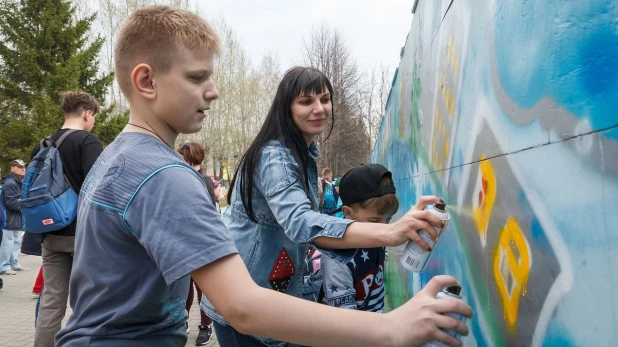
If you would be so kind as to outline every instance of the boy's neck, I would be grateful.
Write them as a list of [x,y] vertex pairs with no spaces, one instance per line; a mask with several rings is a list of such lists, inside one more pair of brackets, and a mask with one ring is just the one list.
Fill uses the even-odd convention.
[[65,121],[62,126],[61,129],[68,129],[81,130],[85,130],[85,127],[83,123],[80,119],[75,119],[65,118]]
[[147,134],[159,139],[172,149],[177,138],[178,134],[167,125],[155,119],[146,120],[146,117],[142,117],[139,113],[132,110],[130,114],[128,123],[123,130],[123,132],[137,132]]

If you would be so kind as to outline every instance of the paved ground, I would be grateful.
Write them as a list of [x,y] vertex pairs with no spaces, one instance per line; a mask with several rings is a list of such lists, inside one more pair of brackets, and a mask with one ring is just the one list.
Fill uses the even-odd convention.
[[[4,283],[3,289],[0,289],[0,347],[32,347],[34,339],[34,311],[36,299],[32,298],[31,293],[34,282],[41,264],[41,257],[22,255],[19,258],[21,265],[31,269],[27,272],[20,272],[16,275],[12,276],[5,275],[1,277]],[[193,346],[197,335],[199,320],[199,307],[196,302],[192,306],[189,323],[191,329],[186,346]],[[215,336],[208,345],[210,347],[215,346],[219,346]],[[70,313],[70,309],[68,311],[64,321],[65,323]]]

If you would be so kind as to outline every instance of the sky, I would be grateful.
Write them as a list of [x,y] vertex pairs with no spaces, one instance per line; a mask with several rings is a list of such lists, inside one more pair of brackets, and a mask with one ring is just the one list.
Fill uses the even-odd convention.
[[338,29],[342,34],[352,53],[358,60],[361,67],[369,70],[382,64],[388,65],[392,74],[399,63],[399,55],[411,26],[413,0],[383,0],[379,1],[357,0],[310,0],[306,1],[292,0],[197,0],[206,18],[213,18],[220,14],[224,16],[226,21],[233,29],[255,66],[259,64],[265,55],[275,53],[279,58],[283,70],[302,62],[301,55],[302,39],[308,38],[313,27],[317,28],[324,22]]

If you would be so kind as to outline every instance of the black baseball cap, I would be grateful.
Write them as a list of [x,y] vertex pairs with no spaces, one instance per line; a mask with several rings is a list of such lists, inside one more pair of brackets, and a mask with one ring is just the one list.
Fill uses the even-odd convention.
[[394,185],[383,187],[380,186],[383,178],[388,177],[392,179],[392,173],[382,165],[378,164],[364,164],[347,172],[339,181],[340,190],[339,194],[343,204],[348,206],[372,198],[388,194],[395,194],[396,190]]

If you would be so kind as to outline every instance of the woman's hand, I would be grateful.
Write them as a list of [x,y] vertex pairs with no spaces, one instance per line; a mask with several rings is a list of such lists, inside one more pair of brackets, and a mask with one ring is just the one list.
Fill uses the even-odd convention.
[[439,232],[433,227],[443,228],[444,224],[440,218],[428,211],[424,210],[427,204],[443,203],[444,201],[435,196],[422,196],[418,201],[416,205],[401,218],[395,222],[389,225],[390,229],[388,246],[395,247],[405,243],[409,240],[413,241],[426,250],[431,251],[430,246],[421,237],[417,231],[423,230],[429,233],[435,243]]
[[464,336],[468,336],[469,330],[465,323],[447,315],[444,313],[457,313],[471,319],[473,313],[472,308],[464,302],[457,300],[440,300],[435,298],[442,288],[459,284],[452,276],[436,276],[429,281],[423,290],[415,294],[411,300],[386,315],[390,323],[386,325],[392,329],[390,336],[394,339],[392,345],[399,346],[418,346],[430,341],[437,341],[450,346],[462,346],[462,342],[441,329],[451,329]]
[[[417,243],[426,250],[430,249],[429,245],[424,241],[418,233],[419,230],[426,230],[435,242],[438,233],[434,227],[443,228],[443,222],[439,217],[424,209],[427,204],[442,203],[442,200],[434,196],[423,196],[418,201],[416,205],[400,219],[392,224],[385,224],[354,222],[348,225],[342,238],[330,237],[326,235],[315,238],[312,243],[319,248],[326,249],[342,249],[389,246],[394,247],[401,245],[410,240]],[[320,218],[332,218],[324,216]]]

